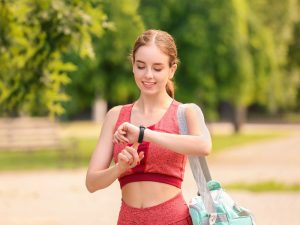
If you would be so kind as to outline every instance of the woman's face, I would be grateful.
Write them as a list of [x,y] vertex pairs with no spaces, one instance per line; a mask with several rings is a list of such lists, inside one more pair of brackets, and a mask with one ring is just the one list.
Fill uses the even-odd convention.
[[133,63],[133,71],[136,83],[142,93],[147,94],[157,94],[161,92],[166,92],[166,87],[167,81],[173,77],[177,67],[175,63],[171,68],[169,65],[169,55],[164,54],[156,45],[152,44],[150,45],[142,46],[136,51],[135,56],[135,60]]

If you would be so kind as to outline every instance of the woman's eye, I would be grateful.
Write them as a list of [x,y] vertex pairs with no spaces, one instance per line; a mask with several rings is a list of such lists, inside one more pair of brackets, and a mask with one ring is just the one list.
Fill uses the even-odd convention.
[[144,69],[146,67],[142,66],[137,66],[138,69]]
[[163,69],[160,68],[154,68],[155,71],[159,72]]

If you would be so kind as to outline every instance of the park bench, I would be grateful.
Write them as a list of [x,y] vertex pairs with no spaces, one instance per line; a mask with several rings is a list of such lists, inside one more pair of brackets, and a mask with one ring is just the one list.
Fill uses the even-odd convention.
[[67,158],[67,151],[72,151],[72,156],[74,160],[78,159],[76,143],[72,142],[68,143],[63,143],[59,137],[58,130],[58,125],[56,122],[44,117],[21,117],[17,118],[0,118],[0,151],[18,151],[29,152],[51,150],[59,151],[60,158],[59,162],[60,166]]

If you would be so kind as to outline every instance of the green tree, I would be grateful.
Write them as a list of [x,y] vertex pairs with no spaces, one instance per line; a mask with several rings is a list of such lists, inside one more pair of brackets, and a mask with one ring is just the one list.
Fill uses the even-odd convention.
[[268,57],[272,59],[274,70],[269,72],[267,82],[262,82],[261,86],[264,85],[258,90],[264,90],[264,92],[258,93],[258,104],[266,105],[270,112],[274,113],[278,111],[278,109],[287,110],[294,106],[296,102],[296,93],[299,86],[298,75],[294,73],[292,68],[293,66],[289,61],[289,48],[291,48],[291,42],[293,42],[293,31],[296,25],[297,20],[299,20],[299,11],[300,9],[299,0],[275,1],[277,0],[263,0],[261,1],[249,1],[249,5],[254,12],[260,24],[262,30],[267,41],[263,44],[269,45],[268,52]]
[[288,59],[287,72],[290,73],[293,79],[292,81],[296,86],[296,90],[294,94],[294,95],[296,99],[296,104],[295,106],[296,110],[300,111],[300,17],[299,20],[294,27],[293,34],[293,41],[290,43],[288,51]]
[[109,21],[113,24],[101,39],[95,38],[93,42],[95,47],[95,52],[96,56],[94,60],[84,60],[77,58],[72,58],[79,69],[71,74],[73,82],[68,86],[67,91],[73,99],[65,105],[69,114],[65,116],[71,118],[77,114],[84,112],[92,106],[94,101],[98,98],[102,98],[108,101],[110,106],[126,102],[130,99],[136,98],[138,90],[135,86],[132,74],[131,64],[129,56],[132,46],[137,36],[144,28],[143,22],[137,11],[139,4],[139,0],[118,0],[116,4],[109,1],[103,1],[103,9],[107,14]]
[[[258,102],[263,105],[267,105],[270,109],[275,110],[276,106],[286,102],[288,98],[282,98],[286,91],[279,85],[280,81],[288,84],[290,89],[291,84],[285,81],[284,77],[280,72],[281,68],[277,50],[277,43],[274,39],[276,32],[284,31],[289,33],[293,18],[287,16],[284,25],[280,26],[276,31],[269,27],[261,17],[258,8],[252,7],[257,1],[253,1],[251,5],[247,0],[215,1],[203,0],[191,1],[183,1],[179,4],[174,0],[167,0],[163,2],[145,0],[141,6],[140,11],[148,28],[153,27],[168,31],[175,36],[181,59],[181,63],[176,78],[178,89],[178,97],[184,101],[194,101],[205,106],[204,111],[210,119],[217,118],[217,106],[222,102],[229,102],[232,107],[232,122],[237,132],[245,119],[247,107],[252,104]],[[286,14],[291,13],[293,0],[277,3],[285,6],[282,12]],[[265,13],[272,12],[270,3],[268,8],[261,7]],[[280,43],[286,48],[288,41]]]
[[93,57],[94,55],[91,39],[91,35],[102,36],[106,18],[101,7],[101,1],[97,0],[90,0],[86,1],[76,0],[72,1],[66,0],[1,0],[0,5],[0,103],[1,106],[0,115],[15,116],[22,114],[35,115],[44,115],[49,114],[53,116],[61,114],[65,111],[62,105],[62,101],[66,101],[70,98],[65,93],[64,88],[71,81],[66,73],[76,69],[75,65],[69,62],[62,62],[62,55],[73,49],[82,57]]

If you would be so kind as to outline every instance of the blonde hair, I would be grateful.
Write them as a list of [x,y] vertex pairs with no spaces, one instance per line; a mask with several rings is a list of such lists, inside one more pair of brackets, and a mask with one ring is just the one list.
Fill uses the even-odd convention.
[[[174,65],[179,63],[179,60],[177,56],[177,48],[174,40],[172,36],[168,33],[164,31],[151,29],[143,32],[137,39],[132,50],[131,56],[133,63],[135,60],[135,54],[138,49],[142,46],[153,43],[154,44],[164,53],[169,56],[169,65],[170,67]],[[174,82],[173,79],[169,79],[166,86],[166,90],[170,97],[174,98],[175,92]]]

